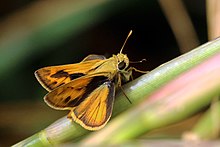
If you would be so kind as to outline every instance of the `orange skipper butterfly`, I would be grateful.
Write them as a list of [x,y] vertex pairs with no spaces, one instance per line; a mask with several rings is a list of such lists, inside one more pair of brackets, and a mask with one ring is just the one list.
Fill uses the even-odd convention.
[[122,51],[127,40],[132,33],[132,29],[128,35],[119,53],[107,59],[101,55],[90,55],[85,58],[79,63],[65,65],[45,67],[40,69],[35,72],[35,75],[40,84],[49,92],[44,98],[45,102],[51,107],[55,109],[64,110],[70,110],[68,117],[72,118],[76,122],[86,129],[91,130],[97,130],[103,128],[111,117],[115,95],[115,91],[117,87],[121,87],[121,81],[129,81],[132,74],[132,70],[140,71],[132,67],[128,68],[129,64],[129,60],[126,54],[123,54]]

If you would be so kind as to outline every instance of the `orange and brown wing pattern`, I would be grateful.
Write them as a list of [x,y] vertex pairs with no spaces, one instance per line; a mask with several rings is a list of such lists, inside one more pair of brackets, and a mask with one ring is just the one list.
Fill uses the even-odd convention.
[[95,130],[100,129],[105,126],[105,125],[108,121],[112,113],[113,105],[115,94],[115,89],[114,85],[115,84],[110,81],[103,80],[92,92],[85,95],[84,94],[85,99],[76,107],[70,112],[70,114],[76,122],[83,126],[85,128],[89,130]]
[[72,108],[77,106],[82,100],[82,97],[88,90],[87,86],[88,87],[94,78],[94,77],[83,76],[83,77],[78,78],[66,84],[56,88],[50,92],[46,95],[45,95],[44,99],[47,104],[53,108],[58,109],[64,110],[65,109],[71,110]]
[[98,66],[100,65],[98,63],[103,61],[104,56],[96,55],[88,55],[82,62],[75,64],[63,65],[59,66],[55,66],[45,67],[40,69],[35,72],[35,75],[40,84],[47,90],[50,91],[62,85],[66,84],[75,79],[81,77],[85,75],[90,71],[94,70],[96,68],[96,64]]
[[96,76],[92,75],[94,76],[84,76],[76,79],[72,81],[53,90],[46,95],[45,95],[44,99],[47,104],[53,108],[58,109],[64,110],[65,109],[71,110],[74,107],[78,106],[81,102],[85,100],[89,94],[105,81],[109,80],[108,79],[107,77],[103,76]]

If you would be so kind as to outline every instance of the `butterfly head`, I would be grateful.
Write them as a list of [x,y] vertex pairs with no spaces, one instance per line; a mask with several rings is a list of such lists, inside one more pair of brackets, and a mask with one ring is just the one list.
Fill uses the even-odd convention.
[[118,65],[118,69],[121,70],[125,70],[129,65],[129,60],[126,54],[119,53],[118,55],[117,53]]

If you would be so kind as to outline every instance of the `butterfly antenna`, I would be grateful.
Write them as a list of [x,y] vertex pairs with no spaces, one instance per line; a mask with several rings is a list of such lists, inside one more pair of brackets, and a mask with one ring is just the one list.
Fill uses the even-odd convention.
[[131,35],[132,34],[132,30],[131,29],[125,41],[124,42],[124,43],[120,51],[120,55],[121,54],[124,47],[128,39]]
[[146,59],[143,59],[139,61],[129,61],[129,63],[141,63],[147,61]]

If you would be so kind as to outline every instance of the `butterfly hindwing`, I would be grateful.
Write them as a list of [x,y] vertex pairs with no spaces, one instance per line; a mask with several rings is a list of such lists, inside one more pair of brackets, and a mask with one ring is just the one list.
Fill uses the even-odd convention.
[[104,60],[107,58],[105,56],[101,55],[100,55],[93,54],[89,55],[82,60],[82,62],[88,61],[91,60],[96,60],[97,59]]
[[99,86],[86,96],[86,98],[75,108],[70,112],[70,114],[76,122],[77,122],[89,130],[96,130],[102,128],[106,124],[110,117],[112,113],[113,105],[115,94],[115,88],[114,83],[111,82],[113,81],[103,81],[103,83],[101,84],[99,84]]

